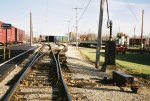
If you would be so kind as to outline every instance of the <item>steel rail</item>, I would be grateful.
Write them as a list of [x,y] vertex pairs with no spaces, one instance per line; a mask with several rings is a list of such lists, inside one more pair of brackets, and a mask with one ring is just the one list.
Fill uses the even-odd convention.
[[9,101],[17,89],[17,88],[22,80],[23,80],[28,73],[31,69],[31,68],[37,60],[43,56],[44,54],[45,53],[40,54],[41,51],[44,46],[45,45],[43,45],[33,59],[26,69],[17,82],[13,87],[9,93],[8,93],[4,99],[4,101]]
[[1,66],[15,59],[20,56],[21,56],[34,49],[38,47],[34,47],[32,48],[31,48],[28,50],[12,58],[0,64],[0,66]]
[[68,88],[64,80],[64,78],[62,72],[60,63],[59,58],[59,53],[58,56],[59,69],[61,80],[63,84],[67,97],[67,99],[68,101],[72,101],[71,95],[70,94],[68,90]]
[[51,51],[55,61],[56,65],[57,73],[57,78],[59,82],[60,79],[60,75],[58,62],[55,56],[53,51]]
[[[62,50],[58,52],[57,57],[57,62],[55,63],[58,63],[58,67],[57,67],[59,71],[59,76],[58,74],[59,78],[59,81],[60,79],[62,83],[66,94],[67,98],[68,101],[72,101],[71,95],[70,94],[68,90],[68,88],[64,80],[63,74],[61,68],[60,62],[59,59],[59,55],[63,50],[62,48]],[[66,46],[62,44],[58,44],[64,46],[64,50],[66,47]],[[56,58],[56,57],[55,56],[55,58]]]

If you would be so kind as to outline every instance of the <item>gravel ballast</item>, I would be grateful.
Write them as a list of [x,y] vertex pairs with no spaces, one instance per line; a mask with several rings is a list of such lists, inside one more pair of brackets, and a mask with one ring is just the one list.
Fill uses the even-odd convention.
[[[104,77],[105,73],[101,72],[97,69],[95,68],[94,64],[90,63],[83,55],[81,55],[79,51],[76,47],[72,46],[68,46],[68,50],[66,54],[67,56],[67,64],[70,71],[69,76],[69,77],[71,80],[68,84],[69,90],[71,93],[72,98],[73,96],[73,100],[88,101],[150,101],[150,88],[145,86],[141,86],[139,89],[137,94],[131,92],[131,91],[130,87],[120,87],[112,85],[104,84],[100,83],[99,80],[100,80]],[[80,98],[74,97],[75,95],[80,96]],[[106,74],[106,75],[110,75],[111,74]],[[76,86],[75,84],[76,82]],[[80,81],[82,82],[79,82]]]
[[[17,65],[15,65],[15,69],[12,70],[2,82],[0,82],[0,101],[5,94],[10,88],[10,85],[8,83],[22,70],[26,65],[33,57],[35,55],[31,54],[27,57],[29,58],[26,58],[24,61],[23,60],[21,64]],[[40,48],[41,46],[40,44],[40,47],[39,47],[33,52],[37,52]]]

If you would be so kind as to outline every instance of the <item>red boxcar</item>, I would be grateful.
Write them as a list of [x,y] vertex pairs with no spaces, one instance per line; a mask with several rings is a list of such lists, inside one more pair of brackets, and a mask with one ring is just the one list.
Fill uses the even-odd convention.
[[4,43],[6,41],[6,37],[4,33],[5,33],[5,30],[1,28],[1,25],[4,23],[0,21],[0,43]]
[[[14,34],[12,33],[12,29],[7,29],[7,38],[7,42],[10,43],[14,42]],[[6,35],[6,31],[5,31],[5,35]],[[5,28],[4,31],[5,30],[6,30]]]
[[23,43],[25,40],[25,32],[26,31],[22,30],[22,39],[21,39]]
[[[13,25],[11,29],[7,29],[7,42],[10,43],[14,42],[15,40],[15,33],[13,31],[13,27],[14,29]],[[1,26],[1,25],[5,23],[0,21],[0,43],[5,43],[6,41],[6,29],[2,29]]]
[[25,37],[25,32],[23,30],[19,29],[17,29],[17,33],[16,38],[18,43],[23,42]]
[[15,43],[13,42],[15,42],[15,37],[16,33],[15,35],[16,31],[15,33],[15,27],[13,25],[11,28],[11,37],[12,35],[11,42]]
[[[20,43],[24,41],[25,35],[25,31],[24,31],[13,26],[12,25],[11,29],[7,29],[7,42],[10,43],[8,42],[13,43]],[[1,22],[0,20],[0,43],[5,43],[6,41],[6,29],[2,29],[1,26],[4,22]]]

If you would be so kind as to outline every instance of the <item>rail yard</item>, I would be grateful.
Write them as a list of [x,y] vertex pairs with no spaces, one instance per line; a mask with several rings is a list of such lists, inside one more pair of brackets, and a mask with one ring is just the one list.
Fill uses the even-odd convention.
[[0,101],[150,101],[150,31],[149,26],[150,22],[149,17],[150,1],[146,0],[36,0],[26,0],[22,1],[16,0],[5,0],[0,2],[0,73]]
[[[111,82],[112,76],[112,71],[120,71],[128,73],[125,69],[115,66],[110,66],[106,72],[102,72],[98,69],[94,68],[93,62],[91,62],[84,56],[79,51],[75,46],[66,46],[66,44],[42,43],[44,44],[39,44],[35,45],[34,51],[30,52],[26,56],[22,55],[21,57],[25,57],[21,60],[19,57],[20,62],[16,66],[16,62],[9,62],[12,64],[8,66],[4,66],[8,68],[7,75],[4,76],[1,71],[1,78],[0,89],[1,90],[0,94],[1,100],[18,101],[42,100],[44,101],[48,100],[61,101],[94,101],[92,100],[99,101],[105,101],[109,100],[116,101],[133,101],[131,100],[138,101],[149,101],[150,97],[149,79],[142,79],[136,76],[134,78],[138,84],[138,91],[134,94],[129,84],[128,86],[116,85],[113,80]],[[107,77],[107,80],[104,80],[104,77]],[[80,47],[81,49],[84,47]]]

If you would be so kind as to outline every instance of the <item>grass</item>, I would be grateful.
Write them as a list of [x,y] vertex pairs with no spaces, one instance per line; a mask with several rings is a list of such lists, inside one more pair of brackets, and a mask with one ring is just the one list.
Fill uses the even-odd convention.
[[[135,73],[136,75],[141,76],[145,78],[150,78],[150,54],[146,54],[132,53],[128,52],[125,54],[120,54],[116,55],[116,63],[122,67],[125,68],[130,71]],[[80,52],[87,57],[90,61],[95,62],[96,54],[96,49],[86,48],[82,48],[81,47]],[[104,52],[101,52],[100,61],[101,66],[104,62]]]
[[[80,48],[80,50],[81,54],[82,54],[88,58],[91,62],[95,62],[96,56],[96,49],[88,48]],[[100,64],[102,65],[104,62],[104,56],[102,54],[100,57],[100,62],[101,60]]]
[[132,47],[134,46],[130,47],[127,48],[129,49],[134,49],[132,50],[136,49],[140,49],[140,46],[134,47],[136,46]]

